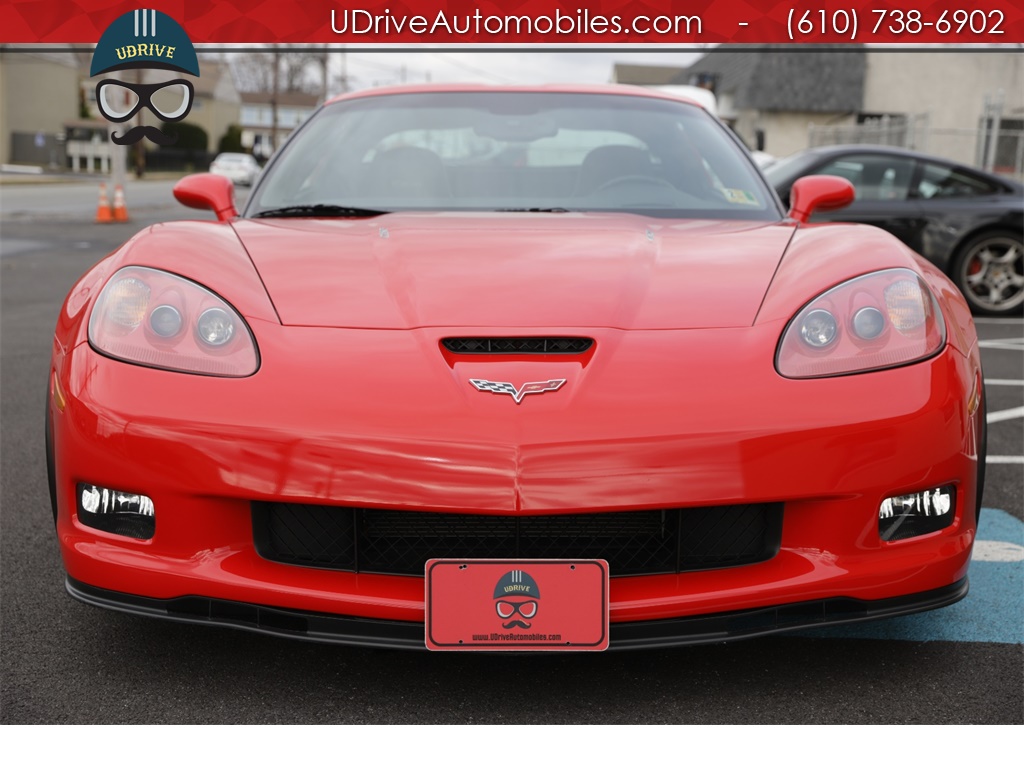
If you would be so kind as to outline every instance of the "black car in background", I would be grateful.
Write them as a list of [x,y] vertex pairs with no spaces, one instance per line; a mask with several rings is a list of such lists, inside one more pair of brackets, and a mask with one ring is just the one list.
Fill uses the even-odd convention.
[[865,223],[885,229],[944,270],[955,281],[976,314],[1019,315],[1024,307],[1024,186],[1016,181],[927,155],[889,147],[862,145],[816,147],[775,162],[763,172],[788,207],[790,187],[800,177],[815,174],[830,174],[846,178],[856,187],[856,202],[840,210],[816,213],[811,221],[841,221]]

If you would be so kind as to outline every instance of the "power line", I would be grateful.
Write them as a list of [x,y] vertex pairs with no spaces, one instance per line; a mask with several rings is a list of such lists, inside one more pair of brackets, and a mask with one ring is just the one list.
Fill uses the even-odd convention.
[[507,78],[503,76],[495,74],[458,60],[447,54],[434,51],[424,51],[427,53],[473,74],[487,78],[491,80],[507,84],[514,84],[519,80]]

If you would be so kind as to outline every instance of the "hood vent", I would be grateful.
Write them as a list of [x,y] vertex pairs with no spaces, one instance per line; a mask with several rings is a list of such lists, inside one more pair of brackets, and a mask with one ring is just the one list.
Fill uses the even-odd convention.
[[594,343],[593,339],[581,337],[453,337],[443,339],[442,343],[445,349],[455,354],[474,355],[576,355],[587,352]]

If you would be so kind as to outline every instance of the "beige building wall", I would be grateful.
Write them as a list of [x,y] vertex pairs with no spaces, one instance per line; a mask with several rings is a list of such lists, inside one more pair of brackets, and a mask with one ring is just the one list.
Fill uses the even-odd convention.
[[928,114],[928,134],[924,145],[917,149],[968,164],[974,164],[979,122],[983,114],[986,95],[994,97],[1002,90],[1004,105],[1002,113],[1003,118],[1024,119],[1024,50],[1013,49],[1004,51],[968,52],[892,52],[869,50],[867,56],[863,111],[871,113]]
[[79,84],[77,70],[72,59],[64,61],[61,56],[7,51],[0,53],[0,164],[9,162],[11,147],[11,137],[14,132],[57,134],[63,133],[65,124],[78,118],[79,100]]
[[10,130],[8,126],[8,87],[7,83],[8,75],[7,63],[11,55],[0,53],[0,165],[8,162],[10,147]]
[[845,125],[855,123],[855,116],[849,113],[771,112],[752,110],[740,110],[735,123],[735,129],[748,143],[752,149],[756,148],[754,138],[758,129],[763,130],[765,137],[764,151],[779,158],[784,157],[807,148],[810,124]]
[[202,77],[197,84],[197,101],[186,120],[199,124],[208,132],[208,150],[212,152],[216,151],[220,140],[230,125],[239,125],[241,99],[234,85],[230,70],[226,64],[207,62],[200,62]]

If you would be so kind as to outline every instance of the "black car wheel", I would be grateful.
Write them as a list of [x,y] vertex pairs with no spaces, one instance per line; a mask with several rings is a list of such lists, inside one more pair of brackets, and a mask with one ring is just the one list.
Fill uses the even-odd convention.
[[952,277],[974,311],[979,314],[998,315],[1011,315],[1020,314],[1024,303],[1024,244],[1019,233],[999,230],[982,233],[968,240],[959,250],[954,265]]

